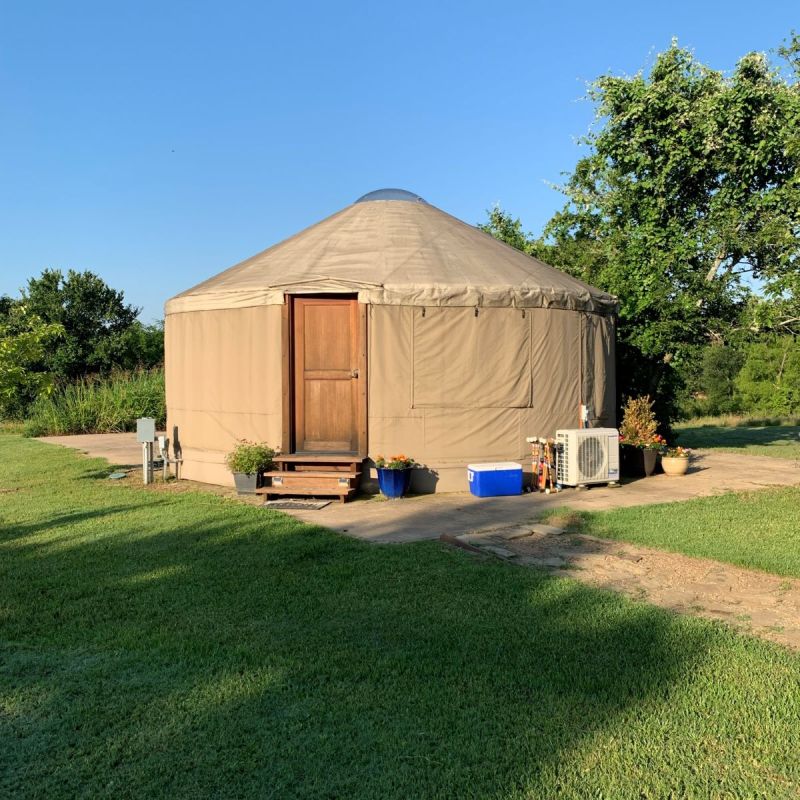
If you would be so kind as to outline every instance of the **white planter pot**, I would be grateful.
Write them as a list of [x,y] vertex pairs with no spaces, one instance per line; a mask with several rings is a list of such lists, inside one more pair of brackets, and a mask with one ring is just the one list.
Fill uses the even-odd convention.
[[687,474],[689,463],[689,457],[671,457],[663,456],[661,462],[664,473],[669,476],[681,476]]

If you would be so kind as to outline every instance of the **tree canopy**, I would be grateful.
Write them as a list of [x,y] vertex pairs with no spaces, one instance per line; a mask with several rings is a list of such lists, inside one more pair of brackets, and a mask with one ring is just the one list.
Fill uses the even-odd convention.
[[[525,235],[518,220],[500,209],[491,211],[484,230],[619,297],[618,345],[620,390],[627,394],[649,394],[661,398],[673,394],[677,372],[702,343],[729,341],[742,327],[791,328],[798,320],[800,233],[800,47],[797,35],[779,51],[788,66],[781,69],[760,53],[745,54],[729,76],[705,66],[677,43],[657,56],[650,72],[629,76],[603,75],[590,85],[589,96],[598,110],[596,126],[582,141],[587,150],[561,188],[568,200],[537,239]],[[754,285],[761,290],[761,300],[749,300]]]
[[45,269],[40,276],[29,280],[19,299],[3,298],[0,302],[0,318],[13,325],[8,313],[15,307],[24,306],[28,312],[45,322],[62,326],[63,335],[42,354],[40,367],[60,380],[71,380],[92,373],[106,373],[116,368],[127,369],[158,364],[163,360],[163,329],[161,325],[145,326],[138,319],[139,309],[125,302],[123,292],[113,289],[94,273],[70,270],[65,275],[61,270]]
[[7,307],[7,321],[0,324],[0,415],[12,414],[17,410],[18,398],[22,395],[35,395],[49,390],[53,384],[52,375],[37,368],[47,349],[63,335],[63,327],[58,324],[44,322],[24,306]]

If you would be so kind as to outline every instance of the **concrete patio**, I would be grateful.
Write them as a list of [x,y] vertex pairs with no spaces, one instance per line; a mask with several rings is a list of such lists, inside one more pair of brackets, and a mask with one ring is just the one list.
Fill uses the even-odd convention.
[[[435,539],[444,534],[454,535],[474,530],[528,523],[538,519],[549,509],[597,510],[686,500],[728,492],[737,492],[800,484],[800,463],[794,460],[736,454],[706,450],[697,453],[688,475],[676,478],[660,475],[628,482],[617,488],[599,486],[582,491],[567,489],[557,494],[525,494],[516,497],[476,498],[467,493],[413,496],[391,501],[376,497],[364,497],[345,504],[335,502],[318,511],[286,511],[303,521],[324,526],[353,537],[377,543],[395,543]],[[133,433],[71,436],[43,437],[40,441],[70,447],[92,456],[105,458],[115,465],[139,465],[142,453]],[[221,490],[233,497],[233,490]]]

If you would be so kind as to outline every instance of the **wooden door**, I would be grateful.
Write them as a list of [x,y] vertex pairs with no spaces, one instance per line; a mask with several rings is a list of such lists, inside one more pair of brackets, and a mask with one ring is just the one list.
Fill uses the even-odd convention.
[[357,299],[348,297],[296,297],[293,302],[292,329],[294,392],[293,415],[294,443],[296,452],[318,453],[356,453],[360,451],[365,381],[363,372],[364,353],[361,315]]

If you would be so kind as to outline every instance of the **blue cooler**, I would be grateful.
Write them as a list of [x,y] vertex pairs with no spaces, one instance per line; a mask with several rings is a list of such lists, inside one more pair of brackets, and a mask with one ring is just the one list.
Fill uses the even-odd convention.
[[468,465],[468,478],[470,491],[474,496],[481,497],[520,495],[523,489],[523,472],[522,467],[519,463],[511,462],[494,462],[492,463],[472,464]]

